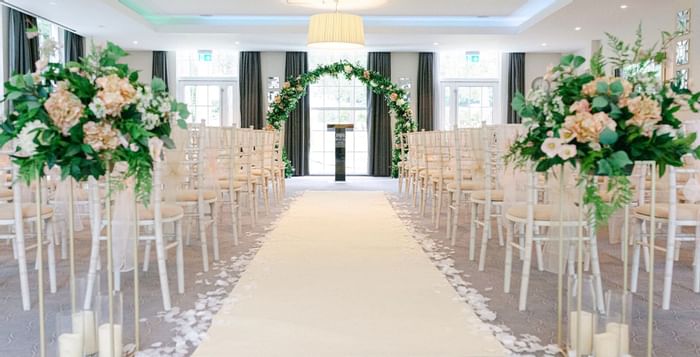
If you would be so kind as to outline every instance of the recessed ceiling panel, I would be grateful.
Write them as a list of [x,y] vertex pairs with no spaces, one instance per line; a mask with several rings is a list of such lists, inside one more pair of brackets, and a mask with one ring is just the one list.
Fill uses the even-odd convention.
[[[198,1],[186,0],[121,0],[121,2],[135,4],[143,11],[150,15],[160,16],[167,15],[231,15],[235,16],[306,15],[319,11],[319,9],[334,10],[336,6],[335,0],[247,0],[243,1],[219,0]],[[373,0],[340,0],[338,4],[339,10],[352,11],[360,15],[398,16],[508,16],[525,4],[528,0]]]

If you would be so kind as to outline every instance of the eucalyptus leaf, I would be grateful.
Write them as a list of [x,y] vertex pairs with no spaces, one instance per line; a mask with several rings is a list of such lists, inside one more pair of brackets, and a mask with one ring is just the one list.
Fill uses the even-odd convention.
[[607,98],[602,96],[598,96],[594,98],[592,102],[592,105],[594,109],[601,109],[605,108],[608,104],[609,102]]
[[598,81],[596,84],[596,92],[599,94],[607,94],[608,92],[609,87],[607,83],[603,81]]
[[610,90],[613,95],[618,95],[616,96],[622,95],[624,91],[624,87],[621,81],[619,80],[617,80],[610,84]]
[[161,78],[155,77],[152,80],[151,85],[152,91],[155,93],[161,92],[166,90],[166,84]]
[[611,145],[618,141],[618,135],[615,131],[608,128],[605,128],[601,134],[600,135],[600,144],[609,145]]

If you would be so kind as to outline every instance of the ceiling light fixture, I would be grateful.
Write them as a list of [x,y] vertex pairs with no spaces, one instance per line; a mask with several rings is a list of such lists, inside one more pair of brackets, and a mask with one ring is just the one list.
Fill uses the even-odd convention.
[[308,47],[322,49],[347,49],[360,48],[364,47],[365,43],[363,20],[360,16],[338,12],[338,0],[336,0],[336,12],[332,13],[324,13],[312,15],[309,20],[307,43]]
[[542,47],[546,47],[547,45],[547,43],[542,43],[541,45]]
[[132,43],[135,45],[138,45],[139,42],[136,40],[135,39]]
[[239,41],[235,41],[234,44],[236,45],[240,45],[240,42]]
[[575,27],[574,29],[575,31],[579,31],[583,28],[581,27]]
[[439,43],[437,42],[433,42],[434,47],[435,46],[439,46]]
[[620,9],[624,9],[623,10],[628,8],[628,6],[629,5],[624,4],[620,5]]

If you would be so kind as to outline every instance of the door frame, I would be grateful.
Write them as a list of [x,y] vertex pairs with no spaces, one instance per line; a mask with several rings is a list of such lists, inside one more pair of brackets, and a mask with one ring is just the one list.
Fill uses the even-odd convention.
[[[439,82],[439,116],[440,120],[439,127],[444,130],[450,130],[454,127],[447,127],[447,123],[457,123],[457,96],[458,88],[463,87],[493,87],[493,105],[492,122],[488,124],[496,124],[501,122],[499,119],[501,114],[500,97],[500,82],[495,79],[472,79],[468,80],[460,79],[446,79]],[[446,105],[444,93],[447,87],[451,87],[450,107],[452,111],[449,119],[446,115],[445,108]]]
[[[219,122],[219,126],[221,127],[240,124],[240,108],[239,87],[237,78],[228,78],[224,77],[220,78],[209,78],[187,77],[177,79],[177,97],[178,101],[184,102],[184,86],[211,86],[215,85],[220,87],[220,92],[219,90],[221,108]],[[227,101],[224,88],[229,86],[232,88],[232,103],[227,103],[231,105],[226,105]],[[225,118],[231,118],[231,122],[230,125],[225,125]],[[232,108],[233,112],[229,113],[229,107]]]

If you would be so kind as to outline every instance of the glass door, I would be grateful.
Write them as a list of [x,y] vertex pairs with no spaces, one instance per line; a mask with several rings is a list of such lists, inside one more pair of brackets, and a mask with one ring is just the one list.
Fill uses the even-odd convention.
[[178,84],[179,98],[187,105],[191,115],[188,121],[200,123],[203,119],[207,126],[230,126],[234,124],[240,124],[239,111],[236,101],[237,96],[235,92],[239,89],[236,81],[229,81],[215,82],[196,80],[180,80]]
[[452,82],[442,82],[440,87],[441,93],[441,118],[443,118],[443,129],[452,129],[456,123],[459,128],[478,127],[483,123],[490,124],[494,123],[494,111],[497,106],[497,84],[490,82],[463,82],[456,81]]

